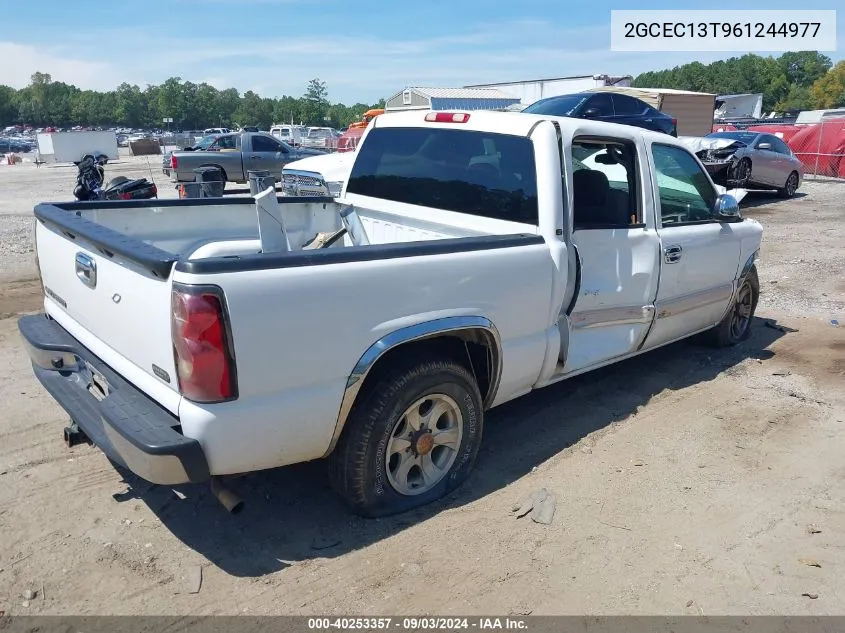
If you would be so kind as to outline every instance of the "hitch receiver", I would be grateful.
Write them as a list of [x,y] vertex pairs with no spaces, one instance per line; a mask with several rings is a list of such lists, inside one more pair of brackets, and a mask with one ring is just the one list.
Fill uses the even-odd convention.
[[78,426],[75,422],[71,422],[71,424],[63,429],[63,438],[67,447],[70,448],[79,444],[87,443],[91,443],[90,438]]

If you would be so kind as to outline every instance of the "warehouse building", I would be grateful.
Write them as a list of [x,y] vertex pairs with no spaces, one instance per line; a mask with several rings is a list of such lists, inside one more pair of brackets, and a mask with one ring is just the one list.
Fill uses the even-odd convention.
[[525,107],[543,98],[580,92],[601,87],[626,87],[631,85],[632,77],[627,75],[623,76],[612,76],[604,74],[597,74],[521,81],[464,86],[468,89],[495,89],[517,98]]
[[484,88],[479,89],[408,87],[386,100],[385,111],[426,110],[495,110],[505,109],[519,103],[519,98],[496,89]]

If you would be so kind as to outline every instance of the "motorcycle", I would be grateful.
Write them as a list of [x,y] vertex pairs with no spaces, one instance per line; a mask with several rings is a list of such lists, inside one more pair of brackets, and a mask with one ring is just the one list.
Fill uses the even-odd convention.
[[80,161],[73,161],[78,169],[77,182],[73,192],[75,198],[80,201],[99,200],[124,200],[157,198],[157,186],[145,178],[135,179],[119,176],[111,179],[107,185],[103,186],[105,178],[104,167],[108,160],[104,154],[86,154]]

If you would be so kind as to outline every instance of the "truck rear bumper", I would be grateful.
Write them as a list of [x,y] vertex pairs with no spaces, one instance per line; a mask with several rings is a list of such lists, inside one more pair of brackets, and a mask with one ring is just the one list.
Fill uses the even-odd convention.
[[45,388],[93,442],[112,460],[152,483],[170,485],[208,480],[209,469],[203,449],[196,440],[184,436],[178,431],[179,420],[121,377],[74,338],[54,320],[44,315],[23,316],[17,324],[28,349],[35,375]]

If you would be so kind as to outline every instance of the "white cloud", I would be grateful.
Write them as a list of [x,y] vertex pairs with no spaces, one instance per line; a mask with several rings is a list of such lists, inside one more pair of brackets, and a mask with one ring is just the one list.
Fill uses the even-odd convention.
[[112,88],[121,82],[119,74],[113,74],[113,67],[107,63],[78,58],[48,48],[10,42],[0,42],[0,82],[15,88],[22,88],[28,85],[32,74],[39,72],[49,73],[54,81],[59,81],[87,88]]
[[[665,68],[695,60],[705,63],[731,56],[724,53],[621,53],[609,51],[609,24],[570,28],[546,21],[531,18],[504,23],[488,21],[462,28],[462,32],[427,38],[407,38],[400,33],[389,38],[332,30],[324,37],[310,33],[276,38],[217,38],[212,35],[184,35],[116,28],[100,33],[94,43],[86,33],[71,33],[62,38],[63,48],[36,49],[28,45],[0,42],[0,58],[3,64],[2,81],[18,86],[26,85],[33,71],[50,72],[54,78],[85,88],[111,89],[124,81],[137,84],[158,83],[174,75],[196,82],[206,81],[218,88],[237,87],[240,91],[253,90],[264,96],[302,95],[309,79],[318,77],[327,83],[331,100],[349,103],[357,101],[371,102],[391,95],[408,85],[451,86],[599,73],[630,74]],[[254,2],[286,2],[299,0],[250,0]]]

